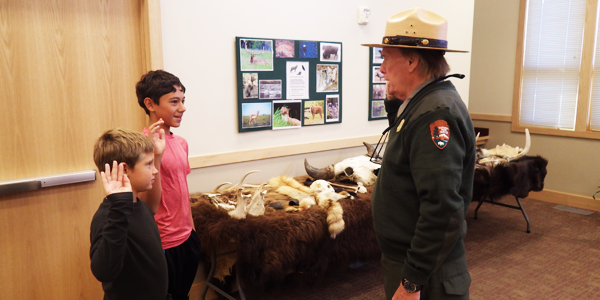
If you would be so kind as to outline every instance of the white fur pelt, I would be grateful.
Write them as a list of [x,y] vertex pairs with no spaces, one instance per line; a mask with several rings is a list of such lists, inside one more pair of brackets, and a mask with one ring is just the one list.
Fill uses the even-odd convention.
[[345,226],[343,218],[343,210],[338,200],[348,198],[354,199],[350,194],[346,192],[336,193],[332,186],[326,180],[317,180],[309,188],[301,184],[291,177],[281,176],[270,179],[268,184],[276,190],[276,192],[286,195],[294,199],[299,200],[299,206],[286,208],[288,212],[298,212],[306,209],[318,203],[319,207],[324,210],[327,216],[328,230],[332,239],[344,230]]

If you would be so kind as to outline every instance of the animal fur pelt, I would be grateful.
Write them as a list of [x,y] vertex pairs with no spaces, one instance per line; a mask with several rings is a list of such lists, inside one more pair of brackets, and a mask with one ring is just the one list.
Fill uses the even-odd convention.
[[308,187],[303,185],[297,181],[293,178],[288,176],[279,176],[273,178],[269,180],[268,185],[276,191],[277,193],[285,195],[293,199],[300,201],[299,205],[301,210],[304,210],[308,208],[313,205],[316,205],[314,194],[312,190]]
[[378,246],[373,228],[370,197],[370,193],[362,196],[364,200],[342,199],[338,201],[344,211],[343,218],[345,229],[334,239],[329,238],[326,213],[320,207],[314,206],[296,213],[288,213],[283,210],[267,209],[264,215],[259,217],[249,215],[244,219],[232,219],[225,210],[216,207],[204,196],[195,198],[191,206],[195,226],[201,243],[202,253],[209,254],[213,251],[220,252],[233,242],[237,251],[235,270],[239,273],[243,286],[261,290],[267,282],[275,284],[281,283],[287,272],[296,271],[305,274],[307,280],[314,283],[323,277],[328,270],[339,271],[345,270],[351,262],[368,261],[380,258],[381,253]]
[[[285,211],[294,212],[303,211],[316,204],[326,212],[327,218],[328,230],[332,239],[344,230],[345,224],[343,218],[343,209],[337,200],[348,198],[353,199],[353,196],[346,192],[336,193],[333,188],[329,185],[330,190],[324,190],[313,187],[313,185],[309,188],[303,185],[291,177],[283,176],[278,176],[270,180],[268,184],[279,193],[283,194],[295,199],[299,200],[299,207],[290,207]],[[322,180],[323,183],[327,182]]]
[[482,166],[478,165],[475,171],[473,190],[473,202],[486,200],[495,201],[506,195],[512,195],[519,198],[523,198],[527,197],[530,191],[539,191],[543,190],[545,177],[547,173],[546,169],[548,162],[546,159],[540,156],[525,156],[513,161],[507,162],[494,166]]

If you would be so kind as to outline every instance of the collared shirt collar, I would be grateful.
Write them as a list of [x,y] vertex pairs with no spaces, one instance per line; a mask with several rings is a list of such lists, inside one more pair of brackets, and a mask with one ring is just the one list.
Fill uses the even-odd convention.
[[401,114],[403,112],[410,101],[419,91],[427,85],[435,80],[435,78],[431,77],[433,78],[430,78],[421,83],[418,87],[413,90],[409,96],[401,105],[398,110],[397,116],[398,118]]

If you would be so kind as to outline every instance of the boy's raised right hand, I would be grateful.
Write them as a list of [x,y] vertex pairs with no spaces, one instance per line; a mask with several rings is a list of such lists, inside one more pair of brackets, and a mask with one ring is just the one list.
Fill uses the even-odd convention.
[[157,122],[152,124],[149,128],[149,137],[153,140],[154,146],[154,155],[161,157],[164,152],[166,147],[165,134],[165,130],[160,127],[164,124],[164,121],[161,117]]
[[124,172],[124,163],[117,164],[116,159],[113,163],[112,172],[109,164],[107,162],[105,165],[105,171],[100,172],[106,194],[109,195],[115,193],[128,192],[132,192],[131,185],[127,175]]

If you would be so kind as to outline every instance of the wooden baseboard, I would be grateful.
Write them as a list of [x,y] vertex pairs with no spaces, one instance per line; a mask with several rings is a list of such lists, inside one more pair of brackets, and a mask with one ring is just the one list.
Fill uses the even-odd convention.
[[600,212],[600,200],[593,199],[592,197],[588,197],[572,194],[549,190],[545,190],[538,192],[531,192],[527,198],[563,205],[582,209],[595,211]]
[[348,148],[363,146],[363,141],[375,145],[379,140],[381,135],[374,135],[372,136],[367,136],[326,141],[281,146],[275,147],[256,149],[238,151],[189,157],[189,162],[192,169],[243,162],[266,159],[301,154]]

